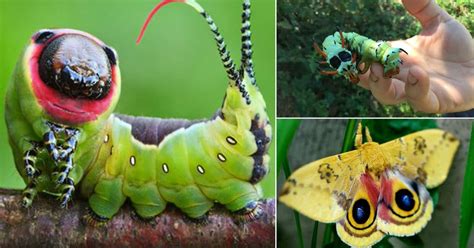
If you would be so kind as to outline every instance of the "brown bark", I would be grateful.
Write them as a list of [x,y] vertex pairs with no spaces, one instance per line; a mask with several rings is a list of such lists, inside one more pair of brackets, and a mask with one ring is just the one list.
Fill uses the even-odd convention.
[[0,189],[0,247],[62,247],[69,246],[94,247],[98,246],[103,247],[275,247],[275,201],[271,199],[261,201],[263,213],[259,219],[254,221],[245,221],[228,211],[222,206],[215,206],[204,220],[196,221],[188,218],[176,208],[171,206],[153,220],[146,221],[135,217],[131,207],[127,204],[104,226],[96,227],[86,224],[84,217],[87,213],[87,201],[77,200],[67,209],[61,209],[58,202],[50,196],[41,195],[36,198],[31,208],[25,209],[20,205],[21,191]]

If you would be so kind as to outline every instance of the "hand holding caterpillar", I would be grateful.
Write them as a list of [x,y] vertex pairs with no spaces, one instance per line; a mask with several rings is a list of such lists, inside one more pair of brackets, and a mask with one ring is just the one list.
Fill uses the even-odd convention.
[[[400,51],[409,54],[401,48],[393,48],[386,42],[372,40],[366,37],[353,32],[349,33],[338,31],[331,35],[327,36],[323,43],[323,49],[321,50],[318,45],[314,42],[314,49],[327,60],[319,63],[323,64],[327,64],[335,70],[329,71],[321,71],[321,74],[328,75],[342,75],[353,83],[358,83],[360,80],[358,74],[366,74],[373,62],[377,62],[383,65],[384,69],[384,77],[389,78],[401,72],[399,67],[403,62],[399,55]],[[360,67],[363,64],[364,66],[361,70]]]
[[[371,91],[375,98],[382,104],[397,104],[407,101],[415,110],[427,113],[447,113],[464,111],[474,109],[474,94],[472,90],[474,86],[474,45],[472,36],[464,26],[439,6],[435,1],[425,0],[418,1],[402,1],[403,5],[421,24],[422,30],[419,34],[405,40],[389,41],[394,48],[403,47],[410,55],[404,57],[403,64],[398,65],[401,71],[397,74],[391,73],[387,75],[386,70],[391,68],[379,62],[382,66],[373,63],[367,74],[361,74],[354,64],[352,71],[340,73],[336,71],[324,72],[324,74],[335,75],[343,75],[353,82],[358,82],[359,86]],[[391,74],[392,78],[386,78]],[[472,113],[464,113],[465,114],[472,115]]]
[[194,8],[205,18],[214,36],[220,56],[228,77],[228,85],[222,105],[211,119],[203,120],[187,120],[150,118],[111,114],[119,98],[121,84],[118,57],[114,50],[92,35],[80,31],[68,29],[42,30],[33,35],[17,66],[6,96],[5,115],[10,143],[18,170],[27,184],[22,203],[26,207],[30,207],[38,192],[45,192],[58,197],[61,207],[67,207],[76,191],[88,199],[93,222],[111,219],[128,198],[139,216],[146,218],[151,218],[161,213],[169,202],[174,204],[190,217],[199,218],[205,215],[217,201],[232,212],[239,213],[248,218],[257,218],[260,210],[258,202],[262,195],[259,183],[267,173],[269,161],[268,149],[271,141],[271,127],[265,108],[265,102],[256,83],[252,58],[252,48],[250,26],[250,0],[244,0],[241,31],[242,41],[241,67],[237,69],[223,39],[210,15],[195,0],[163,0],[150,13],[140,33],[139,42],[150,20],[159,9],[172,2],[183,2]]

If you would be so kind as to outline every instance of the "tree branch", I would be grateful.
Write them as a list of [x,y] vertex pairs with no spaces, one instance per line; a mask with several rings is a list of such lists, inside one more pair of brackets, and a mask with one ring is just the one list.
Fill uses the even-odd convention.
[[86,224],[83,217],[87,214],[87,201],[77,200],[67,209],[60,208],[58,202],[50,196],[40,194],[35,200],[32,207],[28,209],[23,208],[20,204],[22,196],[20,191],[0,189],[0,247],[13,247],[20,246],[37,247],[90,246],[123,247],[127,246],[140,247],[257,247],[275,247],[275,199],[261,200],[263,215],[257,221],[244,221],[232,214],[222,206],[217,206],[212,209],[205,220],[200,221],[192,220],[186,216],[175,207],[171,206],[153,220],[147,221],[138,218],[134,215],[131,207],[127,204],[104,226],[96,227]]

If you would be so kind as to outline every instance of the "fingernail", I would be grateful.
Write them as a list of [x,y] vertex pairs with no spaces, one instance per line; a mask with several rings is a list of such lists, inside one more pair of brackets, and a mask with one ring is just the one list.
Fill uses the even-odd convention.
[[409,84],[414,85],[418,83],[418,81],[410,72],[407,79]]
[[378,80],[379,82],[379,78],[372,73],[370,73],[369,77],[370,81],[375,82],[373,83],[377,83]]

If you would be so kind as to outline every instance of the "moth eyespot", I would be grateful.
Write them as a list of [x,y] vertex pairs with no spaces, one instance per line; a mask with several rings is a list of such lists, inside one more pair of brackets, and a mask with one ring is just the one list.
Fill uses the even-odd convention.
[[352,208],[352,215],[354,219],[357,224],[362,224],[366,223],[370,216],[370,210],[371,212],[370,206],[367,200],[363,199],[358,199],[354,204]]
[[330,65],[335,69],[336,69],[340,66],[341,62],[341,61],[337,56],[333,56],[330,60]]
[[130,159],[130,163],[133,167],[136,163],[136,158],[133,156],[131,156]]
[[229,144],[233,145],[237,144],[237,142],[233,137],[229,136],[226,138],[226,140]]
[[395,201],[398,207],[403,210],[406,211],[410,211],[414,208],[415,204],[415,200],[413,195],[409,190],[405,189],[400,189],[402,190],[397,191],[395,195]]
[[225,162],[226,161],[226,157],[221,153],[219,153],[218,152],[217,157],[221,162]]
[[197,170],[200,174],[204,174],[205,173],[205,169],[200,165],[197,165]]
[[165,163],[162,164],[162,169],[164,173],[168,173],[169,172],[169,168],[167,164]]

